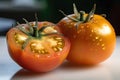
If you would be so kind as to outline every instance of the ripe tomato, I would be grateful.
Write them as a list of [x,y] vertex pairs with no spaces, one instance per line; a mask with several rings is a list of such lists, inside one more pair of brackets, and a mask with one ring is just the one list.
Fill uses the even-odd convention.
[[40,22],[30,22],[30,23],[25,20],[28,23],[26,24],[20,24],[17,26],[9,30],[7,34],[7,40],[9,53],[13,60],[17,63],[22,67],[28,70],[36,72],[46,72],[54,69],[60,65],[64,60],[66,57],[68,53],[70,48],[70,44],[68,39],[67,39],[63,36],[58,33],[58,29],[55,24],[46,21]]
[[91,13],[87,14],[83,11],[78,12],[75,5],[74,6],[74,14],[68,15],[68,16],[63,12],[61,11],[66,17],[59,21],[58,24],[57,24],[65,36],[69,38],[71,42],[71,49],[69,53],[67,58],[70,62],[81,65],[91,65],[99,63],[107,59],[112,53],[115,47],[116,41],[116,37],[115,32],[112,26],[104,17],[100,15],[94,14],[95,8],[96,8],[94,4],[94,8],[89,12]]

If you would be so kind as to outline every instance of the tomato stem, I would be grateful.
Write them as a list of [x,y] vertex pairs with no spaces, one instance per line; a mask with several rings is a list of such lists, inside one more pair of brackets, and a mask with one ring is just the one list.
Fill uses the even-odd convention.
[[84,17],[85,11],[80,11],[80,17],[81,15],[80,20],[80,21],[84,21],[86,19]]
[[93,18],[96,8],[96,4],[95,3],[92,9],[87,16],[84,22],[87,22],[91,20],[91,18]]
[[80,20],[81,16],[77,9],[76,5],[73,3],[73,10],[75,15],[78,20]]
[[79,20],[75,18],[71,17],[70,17],[67,15],[61,10],[59,10],[63,15],[71,20],[76,21],[74,22],[79,22]]
[[28,43],[32,38],[30,37],[28,37],[22,46],[22,49],[24,49]]
[[33,28],[28,21],[24,18],[23,19],[27,24],[30,28],[29,27],[30,31],[30,34],[33,34]]
[[37,27],[33,27],[34,32],[32,36],[38,38],[40,35],[38,30]]
[[[78,12],[78,11],[75,4],[73,2],[73,9],[75,17],[66,15],[62,10],[59,10],[64,16],[71,20],[79,23],[80,24],[81,23],[85,23],[89,21],[93,18],[96,8],[96,4],[95,3],[92,9],[87,16],[83,16],[85,15],[85,11],[82,11]],[[77,27],[78,23],[76,26],[77,29],[78,25]]]

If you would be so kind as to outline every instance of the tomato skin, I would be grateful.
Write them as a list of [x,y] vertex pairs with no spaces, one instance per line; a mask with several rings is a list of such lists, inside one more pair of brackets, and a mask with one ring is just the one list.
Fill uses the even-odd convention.
[[[71,43],[71,49],[69,53],[67,58],[68,60],[69,61],[75,64],[82,65],[90,65],[97,64],[104,61],[105,60],[109,57],[110,57],[115,47],[116,43],[116,37],[115,32],[111,24],[103,17],[99,15],[97,15],[95,14],[93,18],[89,21],[84,23],[77,24],[77,22],[73,22],[75,21],[69,19],[66,17],[59,21],[60,22],[56,25],[58,25],[62,32],[66,37],[70,39]],[[74,17],[74,14],[68,16],[72,17],[70,16]],[[76,25],[78,25],[78,29],[76,29]]]
[[[65,43],[63,50],[58,52],[55,52],[51,50],[48,54],[41,54],[33,53],[30,48],[31,43],[34,42],[38,42],[43,40],[39,39],[41,40],[38,39],[35,39],[35,38],[29,41],[24,49],[21,48],[21,45],[16,43],[14,37],[15,33],[17,33],[21,35],[23,36],[21,37],[27,37],[25,38],[29,37],[22,32],[16,28],[13,28],[9,30],[6,36],[7,36],[7,38],[8,50],[11,57],[15,62],[25,69],[30,70],[28,71],[39,72],[45,72],[50,71],[58,67],[59,66],[60,66],[67,56],[70,49],[70,43],[68,39],[62,36],[56,34],[54,35],[50,35],[50,37],[55,36],[57,36],[63,39]],[[48,22],[44,21],[46,22],[38,22],[38,28],[42,28],[40,27],[47,25],[45,26],[50,25],[55,26],[53,23]],[[28,25],[26,24],[21,24],[25,27],[28,27]],[[57,30],[59,31],[57,27],[56,27],[56,31]],[[50,46],[46,44],[44,44],[47,46]]]

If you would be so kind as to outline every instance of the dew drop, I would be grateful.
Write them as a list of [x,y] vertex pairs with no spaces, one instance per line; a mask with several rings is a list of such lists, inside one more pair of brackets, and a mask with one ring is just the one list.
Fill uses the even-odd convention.
[[76,38],[76,35],[74,35],[73,38]]
[[102,47],[106,45],[104,44],[101,45]]
[[47,56],[48,59],[50,56]]
[[94,31],[95,30],[91,30],[92,34]]
[[102,41],[102,39],[99,39],[99,41]]
[[90,34],[90,37],[92,37],[92,34]]
[[103,47],[102,50],[105,50],[107,48]]
[[94,41],[95,41],[95,39],[91,40]]
[[97,45],[100,45],[100,43],[97,43]]
[[59,55],[60,55],[60,53],[56,54]]
[[84,27],[85,26],[81,26],[82,30]]
[[89,26],[85,26],[88,28],[89,28]]
[[74,25],[74,23],[70,23],[70,25]]
[[95,37],[95,39],[99,39],[99,37]]
[[78,30],[77,33],[79,34],[81,31],[82,30]]

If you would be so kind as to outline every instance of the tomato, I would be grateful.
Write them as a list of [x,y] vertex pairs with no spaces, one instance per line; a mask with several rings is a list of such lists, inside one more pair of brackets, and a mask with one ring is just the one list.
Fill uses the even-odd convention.
[[65,59],[68,53],[70,48],[70,44],[69,40],[60,34],[58,29],[55,24],[54,24],[50,22],[45,21],[39,22],[29,22],[25,20],[28,23],[26,24],[19,24],[18,26],[14,27],[7,32],[7,38],[8,50],[11,57],[15,62],[25,69],[30,70],[28,71],[41,72],[45,72],[50,71],[58,67]]
[[93,9],[87,14],[83,11],[78,12],[76,7],[74,4],[74,14],[66,15],[62,10],[61,12],[67,17],[65,17],[59,21],[57,25],[58,25],[62,32],[66,37],[70,39],[71,43],[71,49],[68,55],[67,59],[72,63],[80,65],[92,65],[97,64],[104,61],[105,60],[111,55],[115,47],[116,43],[116,37],[114,29],[110,23],[110,22],[106,20],[103,16],[95,14],[94,14],[96,6],[94,5]]

